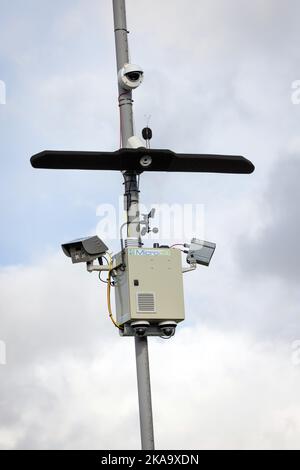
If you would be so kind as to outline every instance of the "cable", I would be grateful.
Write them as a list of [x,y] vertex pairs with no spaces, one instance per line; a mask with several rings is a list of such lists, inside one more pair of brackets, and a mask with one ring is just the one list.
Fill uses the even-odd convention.
[[[107,284],[108,281],[103,280],[101,277],[102,271],[99,271],[98,276],[100,281],[106,284]],[[108,264],[109,266],[109,263],[106,257],[104,256],[101,257],[106,261],[107,266]]]
[[183,253],[187,253],[187,252],[180,248],[177,248],[175,247],[182,246],[184,247],[184,244],[175,244],[173,245],[169,248],[174,249],[175,249],[182,252]]
[[106,281],[101,278],[101,272],[100,270],[98,276],[100,281],[106,284],[109,282],[107,281]]
[[121,150],[122,146],[122,126],[121,113],[119,114],[120,118],[119,116],[120,128],[119,143],[119,147]]
[[112,259],[110,255],[108,253],[108,255],[110,259],[109,264],[109,268],[107,282],[107,304],[109,316],[111,320],[115,327],[116,327],[120,330],[121,330],[125,329],[117,323],[113,316],[112,310],[111,307],[111,281],[112,263]]
[[[120,141],[119,143],[121,149],[123,145],[122,139],[123,129],[123,125],[121,115],[121,110],[119,114],[120,124]],[[130,94],[130,92],[128,91],[126,92],[122,92],[124,93],[119,94],[118,98],[119,106],[120,108],[120,99],[122,96]]]
[[[109,282],[107,280],[103,280],[101,277],[101,275],[102,271],[100,271],[98,275],[100,281],[106,284]],[[114,287],[115,283],[114,285],[114,281],[111,281],[111,286]]]

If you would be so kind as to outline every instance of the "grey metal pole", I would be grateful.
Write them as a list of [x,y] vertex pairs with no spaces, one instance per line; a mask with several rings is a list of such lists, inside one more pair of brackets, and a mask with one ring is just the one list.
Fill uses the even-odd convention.
[[[127,63],[129,63],[128,32],[127,28],[126,15],[125,0],[113,0],[114,24],[117,65],[117,73]],[[124,172],[125,200],[127,215],[127,233],[128,237],[137,238],[137,223],[139,219],[139,192],[136,172]],[[118,87],[119,93],[120,123],[120,127],[122,146],[126,148],[128,139],[134,135],[133,114],[132,103],[133,105],[132,95],[132,91],[124,89],[119,82]]]
[[[135,337],[135,343],[137,374],[141,436],[142,450],[154,450],[154,439],[150,376],[147,337],[143,338]],[[117,65],[117,73],[123,67],[125,63],[129,63],[128,34],[126,19],[126,13],[125,0],[113,0],[114,24]],[[137,221],[139,221],[139,191],[136,172],[124,172],[125,198],[127,217],[127,236],[137,238]],[[134,135],[132,100],[132,91],[125,90],[119,83],[119,94],[120,122],[122,146],[126,148],[128,138]]]
[[[127,63],[129,63],[128,32],[127,27],[126,17],[125,0],[113,0],[114,25],[117,65],[117,73]],[[134,133],[132,103],[132,91],[124,89],[119,83],[119,97],[120,119],[122,146],[126,147],[128,138],[134,135]]]
[[151,398],[150,375],[149,367],[148,346],[147,337],[135,337],[136,363],[139,398],[139,406],[141,429],[141,441],[143,450],[154,450],[154,432],[153,427],[152,404]]

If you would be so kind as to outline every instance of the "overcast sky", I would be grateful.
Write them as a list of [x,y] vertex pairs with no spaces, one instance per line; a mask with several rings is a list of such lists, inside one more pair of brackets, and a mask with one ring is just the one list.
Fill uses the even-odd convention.
[[[149,117],[153,134],[152,147],[199,153],[204,152],[245,155],[257,166],[253,175],[143,174],[141,200],[151,208],[151,204],[202,204],[204,208],[203,229],[206,238],[218,244],[211,266],[185,276],[186,319],[172,340],[150,339],[150,354],[156,445],[159,449],[260,448],[300,448],[300,252],[299,248],[300,94],[296,96],[295,81],[300,80],[299,27],[300,4],[295,0],[184,0],[126,0],[131,58],[145,69],[145,82],[134,94],[136,132],[139,136]],[[31,155],[45,149],[117,150],[119,142],[116,71],[111,1],[98,0],[13,0],[1,0],[0,29],[0,143],[1,155],[0,344],[6,345],[6,365],[0,365],[0,449],[138,448],[140,443],[133,339],[121,339],[107,318],[104,287],[80,265],[72,266],[59,249],[61,242],[95,232],[99,221],[96,208],[105,203],[118,207],[122,180],[119,173],[34,171],[28,162]],[[6,87],[6,105],[3,101],[3,83]],[[116,240],[111,240],[110,248],[117,249]]]

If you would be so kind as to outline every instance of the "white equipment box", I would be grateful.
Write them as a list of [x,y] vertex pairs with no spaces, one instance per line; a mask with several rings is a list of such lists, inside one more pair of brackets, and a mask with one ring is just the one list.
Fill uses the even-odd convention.
[[144,320],[148,321],[152,324],[167,320],[179,322],[184,320],[183,278],[182,273],[181,253],[178,249],[164,248],[129,247],[124,250],[123,257],[125,268],[121,266],[122,262],[122,253],[118,253],[114,258],[114,265],[116,266],[114,280],[116,282],[115,289],[116,310],[117,322],[121,325],[130,322],[140,320]]

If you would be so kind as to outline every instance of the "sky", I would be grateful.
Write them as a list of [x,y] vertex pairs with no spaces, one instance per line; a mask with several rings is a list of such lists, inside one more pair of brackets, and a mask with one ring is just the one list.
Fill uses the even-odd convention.
[[[153,338],[149,342],[155,436],[157,449],[300,449],[300,292],[299,208],[300,138],[299,2],[292,0],[238,0],[164,1],[126,0],[131,61],[141,65],[146,73],[142,86],[134,92],[135,127],[138,137],[148,121],[153,132],[152,147],[184,152],[244,155],[257,166],[253,175],[233,175],[150,173],[141,175],[141,200],[149,209],[156,204],[201,205],[203,212],[202,235],[218,245],[209,269],[202,267],[184,277],[186,318],[170,341]],[[137,449],[140,445],[134,342],[129,338],[120,338],[109,321],[105,301],[105,289],[95,274],[88,274],[83,265],[72,266],[60,249],[60,243],[98,231],[102,204],[118,208],[123,180],[118,172],[38,171],[30,167],[30,156],[45,149],[100,150],[115,151],[119,146],[119,127],[116,68],[111,1],[95,0],[28,0],[0,1],[0,146],[1,151],[0,340],[0,449]],[[119,243],[109,239],[109,249],[116,251]]]

